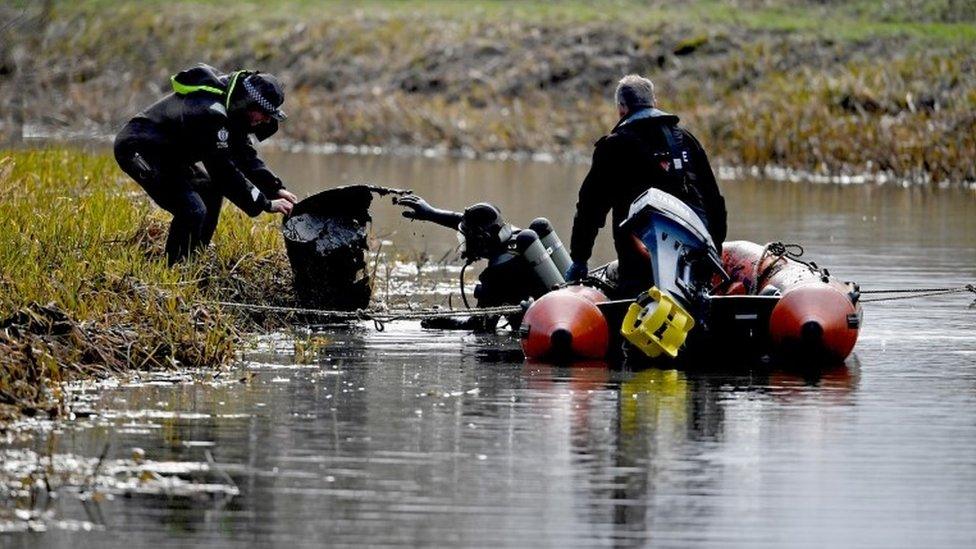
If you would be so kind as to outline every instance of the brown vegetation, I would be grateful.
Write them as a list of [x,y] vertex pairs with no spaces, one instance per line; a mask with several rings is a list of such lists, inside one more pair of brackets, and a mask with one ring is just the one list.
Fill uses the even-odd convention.
[[[259,19],[248,5],[227,9],[184,4],[123,4],[110,10],[96,2],[87,7],[69,8],[58,3],[32,42],[26,34],[29,25],[15,25],[5,31],[34,48],[0,47],[0,108],[21,107],[26,121],[46,128],[110,133],[136,111],[167,91],[169,74],[197,61],[206,61],[222,68],[255,67],[279,74],[288,86],[286,137],[299,141],[445,148],[479,153],[512,150],[588,155],[591,143],[615,121],[610,99],[615,80],[634,71],[656,79],[662,106],[679,114],[719,160],[735,165],[776,165],[822,173],[883,172],[914,180],[949,182],[976,181],[976,94],[976,60],[972,41],[935,34],[927,38],[893,32],[858,35],[855,26],[836,36],[797,24],[800,30],[786,31],[759,23],[668,23],[636,16],[633,21],[585,17],[552,20],[438,12],[423,14],[379,6],[363,11],[285,9]],[[18,68],[30,71],[30,91],[12,89]]]

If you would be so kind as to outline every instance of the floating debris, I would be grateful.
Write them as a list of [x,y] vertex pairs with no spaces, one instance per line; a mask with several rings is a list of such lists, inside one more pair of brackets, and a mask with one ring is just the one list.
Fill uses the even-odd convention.
[[101,456],[90,458],[67,453],[39,454],[29,449],[3,449],[0,454],[0,492],[12,505],[0,509],[0,533],[22,531],[44,531],[51,529],[88,531],[103,528],[98,524],[82,521],[59,520],[47,504],[53,499],[66,495],[73,496],[84,502],[99,502],[119,496],[128,497],[135,495],[162,495],[170,497],[227,499],[239,495],[240,491],[227,472],[228,467],[240,471],[240,466],[227,466],[216,463],[209,451],[205,451],[207,461],[199,462],[155,461],[147,460],[145,451],[140,448],[132,448],[128,459],[106,460],[107,446]]

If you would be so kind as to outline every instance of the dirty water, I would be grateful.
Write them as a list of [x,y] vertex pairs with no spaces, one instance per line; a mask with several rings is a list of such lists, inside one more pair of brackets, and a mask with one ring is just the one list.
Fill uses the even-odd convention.
[[[966,308],[974,295],[867,305],[861,338],[848,364],[811,376],[714,364],[705,371],[625,371],[594,362],[561,367],[523,362],[517,343],[506,337],[422,330],[416,323],[394,322],[379,331],[371,324],[263,336],[232,371],[169,373],[73,388],[75,419],[20,424],[0,441],[0,547],[259,546],[575,546],[579,545],[755,547],[759,546],[972,547],[976,539],[976,310]],[[976,280],[976,196],[971,192],[741,180],[725,182],[732,238],[800,242],[808,257],[866,288],[951,286]],[[496,203],[511,222],[525,227],[537,215],[548,216],[567,241],[576,191],[586,166],[440,159],[273,153],[267,158],[292,188],[307,195],[331,185],[365,183],[412,188],[436,206],[457,209],[482,199]],[[403,220],[388,200],[376,199],[373,211],[390,297],[417,292],[428,302],[457,304],[456,236],[443,228]],[[593,261],[609,258],[613,247],[603,235]]]

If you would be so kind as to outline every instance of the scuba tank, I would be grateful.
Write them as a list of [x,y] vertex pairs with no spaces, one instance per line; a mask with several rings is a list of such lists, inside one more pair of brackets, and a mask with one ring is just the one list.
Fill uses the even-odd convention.
[[[489,263],[479,276],[479,281],[473,293],[481,306],[512,305],[530,297],[538,298],[564,282],[563,277],[537,233],[530,229],[516,230],[502,219],[500,211],[492,204],[478,203],[466,209],[458,226],[464,245],[462,255],[469,263],[484,258]],[[550,230],[551,236],[556,235]]]
[[528,228],[535,232],[551,258],[557,270],[561,273],[565,273],[571,265],[571,257],[555,231],[555,230],[548,218],[540,217],[532,221]]
[[529,265],[532,271],[541,283],[550,290],[565,282],[561,273],[553,261],[537,233],[531,229],[524,229],[518,233],[515,244],[516,250]]

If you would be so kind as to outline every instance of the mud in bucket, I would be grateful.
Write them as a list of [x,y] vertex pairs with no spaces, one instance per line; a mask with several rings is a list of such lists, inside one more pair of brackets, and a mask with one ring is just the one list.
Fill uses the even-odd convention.
[[366,260],[368,245],[368,226],[371,220],[369,209],[374,195],[408,194],[408,191],[365,185],[353,185],[326,190],[305,199],[295,205],[291,216],[284,221],[283,230],[287,253],[293,273],[295,295],[303,306],[333,310],[353,310],[368,307],[371,298],[372,284]]

